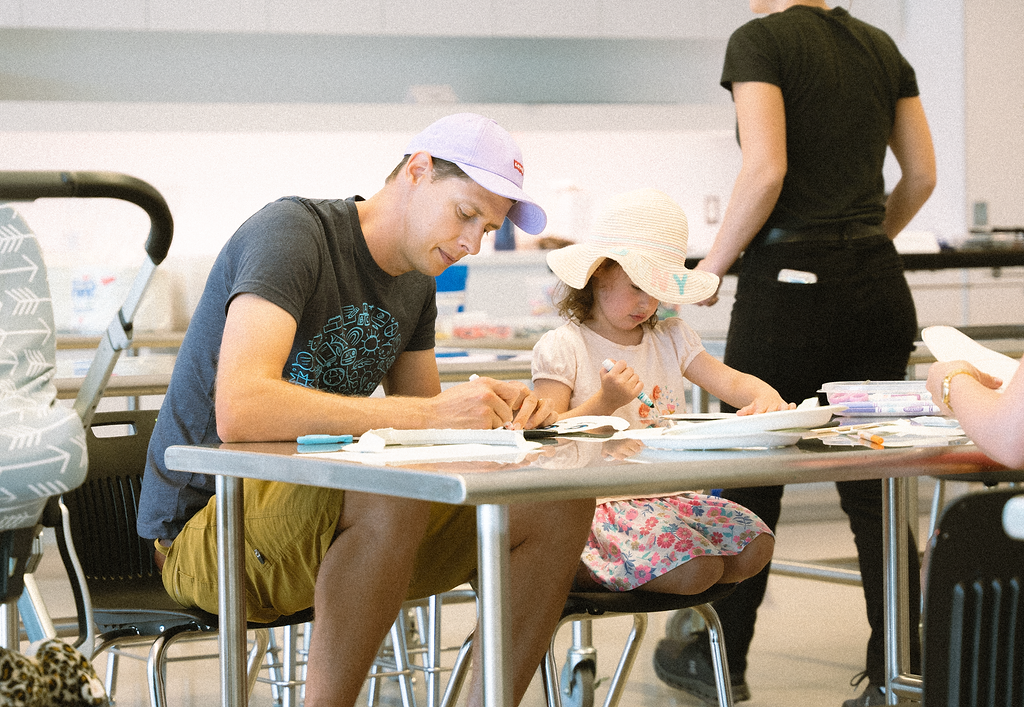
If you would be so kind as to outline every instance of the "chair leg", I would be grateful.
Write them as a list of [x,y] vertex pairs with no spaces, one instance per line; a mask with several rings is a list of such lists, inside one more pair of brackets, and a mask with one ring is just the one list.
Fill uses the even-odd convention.
[[471,662],[472,644],[472,633],[463,643],[456,655],[446,688],[442,697],[439,707],[453,707],[464,685]]
[[540,667],[547,707],[561,707],[561,699],[558,668],[554,657],[555,653],[553,644],[554,640],[554,634],[551,643],[542,660]]
[[703,617],[708,631],[713,668],[715,673],[716,687],[720,707],[733,707],[733,701],[724,641],[721,624],[716,611],[711,604],[702,604],[693,608]]
[[250,651],[247,660],[247,690],[250,698],[256,684],[260,669],[262,668],[263,658],[267,651],[270,639],[270,629],[256,629],[254,632],[254,643],[253,647]]
[[605,703],[605,707],[617,707],[634,664],[642,640],[646,633],[648,623],[647,614],[633,614],[633,626],[627,639],[617,667],[611,681]]
[[152,644],[147,662],[147,670],[150,695],[150,702],[152,707],[163,707],[167,704],[165,678],[165,657],[168,640],[166,636],[160,636]]
[[108,651],[106,672],[104,682],[105,691],[112,704],[115,700],[115,692],[119,659],[118,653],[116,649],[112,649]]

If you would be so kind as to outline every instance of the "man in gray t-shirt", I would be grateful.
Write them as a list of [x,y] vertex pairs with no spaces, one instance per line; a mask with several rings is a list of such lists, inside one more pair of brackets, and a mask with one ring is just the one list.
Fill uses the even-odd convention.
[[[507,217],[528,233],[539,233],[547,222],[543,210],[522,191],[523,159],[511,136],[494,122],[473,113],[441,118],[414,139],[381,190],[367,199],[317,200],[289,197],[270,203],[242,225],[219,254],[182,345],[150,446],[138,517],[139,534],[153,539],[166,590],[180,603],[217,612],[214,478],[168,470],[162,459],[168,445],[292,440],[304,434],[360,434],[372,428],[493,428],[508,423],[524,429],[549,424],[558,416],[523,384],[483,378],[442,391],[434,354],[435,276],[467,254],[478,252],[483,235],[498,228]],[[317,620],[307,664],[306,704],[353,705],[378,648],[405,599],[439,593],[467,581],[475,571],[475,509],[360,493],[246,480],[245,487],[247,613],[250,620],[267,621],[313,606]],[[512,619],[518,635],[512,659],[514,697],[519,701],[544,653],[570,587],[593,516],[592,500],[510,507]],[[369,397],[380,384],[388,395]]]

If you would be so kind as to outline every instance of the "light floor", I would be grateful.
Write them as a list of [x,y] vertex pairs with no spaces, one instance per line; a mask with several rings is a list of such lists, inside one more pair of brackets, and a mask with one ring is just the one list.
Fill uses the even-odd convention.
[[[747,707],[839,707],[845,699],[857,696],[862,688],[850,687],[850,679],[862,669],[868,631],[860,587],[774,575],[760,612],[746,676],[753,695]],[[803,561],[854,557],[852,537],[838,506],[838,497],[830,484],[788,487],[775,558]],[[663,635],[668,614],[651,614],[649,628],[621,705],[698,705],[702,703],[661,683],[652,670],[651,657],[655,644]],[[218,667],[214,658],[172,664],[168,670],[168,697],[171,705],[214,705],[219,699]],[[611,676],[631,621],[626,617],[594,621],[594,643],[598,653],[598,678]],[[50,548],[36,576],[52,615],[60,618],[74,612],[61,578],[62,570],[55,548]],[[125,707],[142,707],[148,704],[144,664],[139,661],[121,660],[115,704]],[[444,645],[457,645],[469,633],[475,619],[469,605],[454,605],[443,613]],[[922,499],[921,535],[926,533],[928,507],[933,481],[922,479],[919,494]],[[400,705],[397,683],[385,680],[379,704]],[[545,703],[539,679],[533,680],[523,706],[539,707]],[[270,686],[258,685],[250,703],[260,707],[273,704]],[[177,650],[178,654],[200,652],[216,653],[216,642],[193,643]],[[563,660],[571,635],[567,626],[558,636],[558,661]],[[967,489],[966,484],[949,484],[952,495]],[[107,667],[102,655],[95,664],[102,677]],[[419,705],[424,705],[423,681],[418,679]],[[601,702],[606,691],[599,683],[596,695]],[[447,653],[445,665],[450,665],[451,653]]]

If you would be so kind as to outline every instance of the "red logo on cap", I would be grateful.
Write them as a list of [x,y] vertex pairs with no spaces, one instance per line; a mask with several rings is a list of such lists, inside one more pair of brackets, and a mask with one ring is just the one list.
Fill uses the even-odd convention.
[[524,174],[524,169],[522,164],[518,160],[514,160],[513,163],[514,168],[522,175]]

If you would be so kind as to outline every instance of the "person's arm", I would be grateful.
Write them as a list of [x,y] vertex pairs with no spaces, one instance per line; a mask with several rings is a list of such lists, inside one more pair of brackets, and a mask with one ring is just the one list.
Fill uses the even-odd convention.
[[[774,208],[780,193],[788,167],[786,148],[785,108],[781,89],[776,85],[759,82],[739,82],[732,85],[742,155],[742,165],[724,214],[721,226],[707,255],[697,264],[697,269],[707,270],[722,278],[761,228]],[[717,294],[698,304],[714,304],[718,299]]]
[[893,239],[901,232],[931,195],[936,183],[936,165],[933,143],[922,103],[919,97],[902,98],[897,102],[894,126],[889,145],[901,169],[901,177],[892,190],[886,204],[886,212],[883,225],[889,238]]
[[[1003,381],[982,372],[966,361],[933,363],[929,370],[927,387],[937,405],[957,419],[966,434],[990,458],[1011,468],[1020,469],[1024,464],[1024,374],[1016,374],[1001,394],[997,390]],[[948,378],[949,406],[943,401],[943,382],[948,375],[963,372]]]
[[726,403],[738,409],[737,415],[747,415],[795,408],[795,403],[786,403],[775,389],[757,377],[738,371],[726,365],[703,350],[691,362],[684,372],[687,379]]
[[886,204],[886,214],[883,224],[887,235],[892,239],[902,231],[931,195],[936,183],[936,168],[934,148],[923,106],[919,97],[902,98],[897,102],[895,121],[889,145],[901,169],[901,177],[891,192]]
[[643,384],[634,370],[626,365],[624,361],[617,361],[610,372],[600,368],[601,389],[575,408],[569,409],[572,391],[566,384],[551,379],[539,378],[534,381],[534,394],[543,399],[550,401],[559,419],[590,415],[610,415],[623,406],[635,400],[643,389]]
[[339,395],[292,384],[281,377],[298,327],[289,312],[254,294],[240,294],[230,303],[219,355],[216,394],[217,431],[224,442],[293,440],[300,435],[317,433],[358,435],[372,428],[497,428],[513,419],[513,411],[521,407],[525,415],[546,421],[555,419],[549,408],[533,414],[538,402],[521,383],[482,378],[423,398],[439,388],[436,364],[423,352],[410,352],[398,358],[386,385],[397,394],[381,398]]

